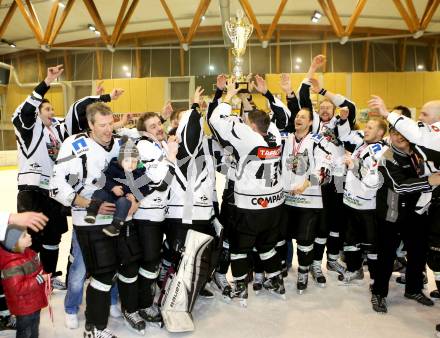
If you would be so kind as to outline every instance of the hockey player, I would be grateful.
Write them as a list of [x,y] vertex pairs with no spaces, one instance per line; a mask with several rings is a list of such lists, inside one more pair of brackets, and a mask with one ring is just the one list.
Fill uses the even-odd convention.
[[341,141],[354,145],[355,149],[351,155],[347,155],[345,160],[348,168],[343,199],[347,216],[347,227],[345,235],[344,247],[345,261],[347,265],[347,271],[338,278],[348,284],[357,279],[363,279],[362,256],[362,247],[366,253],[371,280],[375,279],[375,264],[377,260],[377,221],[374,212],[376,208],[376,193],[381,184],[381,176],[378,171],[378,165],[381,157],[388,147],[382,140],[387,130],[386,122],[381,118],[369,118],[363,133],[356,131],[350,131],[349,123],[341,119],[341,124],[338,128]]
[[[67,231],[67,219],[63,206],[50,198],[48,187],[49,179],[52,174],[52,168],[56,159],[61,143],[67,135],[67,131],[63,121],[55,118],[53,106],[44,96],[50,88],[50,84],[58,78],[63,72],[62,65],[48,68],[47,75],[44,81],[37,85],[32,93],[15,111],[12,118],[17,141],[19,167],[18,172],[18,184],[17,207],[18,212],[31,211],[43,212],[49,219],[45,229],[37,233],[31,230],[29,231],[32,237],[32,249],[40,254],[40,258],[45,271],[52,274],[56,272],[60,242],[62,234]],[[56,277],[52,277],[53,288],[65,290],[65,284]]]
[[413,145],[408,142],[395,128],[391,127],[390,132],[391,145],[382,158],[379,169],[384,179],[384,184],[379,190],[377,196],[378,234],[378,262],[375,280],[372,290],[372,301],[373,311],[387,313],[386,299],[388,292],[388,286],[393,268],[396,250],[400,243],[400,235],[405,243],[408,260],[406,272],[405,297],[415,299],[422,304],[432,306],[433,302],[423,294],[423,273],[426,263],[427,228],[419,227],[414,231],[414,224],[426,224],[426,216],[418,215],[415,211],[417,202],[422,192],[430,192],[432,188],[440,183],[440,175],[431,173],[427,164],[423,159],[423,154]]
[[[309,268],[313,263],[315,239],[319,230],[323,206],[320,185],[327,183],[330,177],[331,163],[331,151],[330,144],[322,135],[310,133],[313,121],[313,113],[304,107],[297,114],[295,118],[295,133],[290,134],[285,143],[283,151],[283,157],[282,175],[286,199],[285,203],[288,216],[288,239],[296,238],[299,267],[297,285],[298,293],[302,294],[307,287]],[[323,285],[321,281],[317,279],[318,284]]]
[[[102,228],[111,223],[114,205],[109,203],[103,203],[100,208],[98,216],[94,225],[85,222],[86,210],[90,203],[91,196],[98,187],[103,171],[112,158],[118,157],[120,145],[118,139],[113,138],[113,115],[109,107],[99,101],[87,107],[87,116],[90,132],[71,136],[64,141],[59,154],[50,183],[53,197],[66,206],[72,206],[72,220],[87,270],[92,277],[86,293],[86,322],[84,336],[90,338],[115,337],[107,327],[110,304],[110,291],[113,279],[118,271],[118,286],[124,320],[128,327],[142,334],[145,328],[145,323],[138,313],[138,303],[137,280],[139,267],[136,262],[140,256],[140,248],[136,229],[130,221],[126,221],[125,230],[120,237],[109,237],[102,232]],[[131,209],[129,215],[133,213],[138,206],[133,196]]]
[[322,190],[324,206],[324,212],[322,216],[322,228],[315,242],[314,262],[312,268],[312,276],[317,280],[326,281],[321,269],[321,262],[323,255],[325,246],[327,243],[327,270],[335,272],[340,275],[344,273],[345,269],[338,261],[339,253],[342,248],[342,241],[341,237],[346,222],[343,216],[336,211],[343,209],[343,182],[346,174],[345,170],[344,157],[345,153],[343,144],[338,138],[338,131],[337,126],[340,116],[335,114],[336,107],[340,107],[341,111],[346,111],[342,114],[349,113],[347,118],[351,128],[355,126],[356,112],[355,104],[340,94],[335,94],[324,88],[320,85],[318,80],[314,78],[316,71],[324,65],[326,60],[322,54],[314,57],[305,80],[302,83],[299,90],[299,102],[301,107],[307,107],[313,110],[313,106],[310,96],[310,89],[316,94],[324,96],[324,100],[319,102],[318,110],[315,114],[313,132],[322,134],[324,137],[335,145],[334,149],[333,160],[335,165],[332,179],[330,183],[322,186]]
[[[415,144],[420,152],[424,152],[424,158],[429,168],[432,172],[436,172],[440,171],[440,101],[432,101],[425,103],[420,112],[419,117],[419,122],[414,121],[404,116],[394,113],[389,113],[383,100],[377,96],[373,96],[369,103],[369,107],[373,109],[377,109],[381,115],[387,119],[389,123],[411,143]],[[439,222],[440,216],[440,189],[437,185],[431,193],[424,193],[418,201],[416,207],[419,214],[428,213],[428,243],[429,247],[428,256],[428,265],[434,272],[437,288],[440,288],[440,230],[440,226]],[[438,336],[440,336],[440,324],[436,327]]]
[[281,262],[280,258],[275,250],[281,218],[281,210],[284,199],[280,178],[281,137],[275,125],[270,123],[270,117],[264,112],[255,110],[248,113],[246,124],[230,117],[231,109],[229,102],[238,91],[235,87],[235,81],[229,80],[227,87],[227,93],[224,100],[214,111],[209,121],[222,143],[230,146],[237,161],[237,166],[235,177],[234,195],[236,206],[236,221],[230,234],[231,256],[231,265],[235,286],[231,296],[239,298],[244,306],[248,295],[246,277],[249,270],[247,257],[255,246],[260,256],[267,278],[264,287],[275,293],[281,294],[285,293],[284,285],[281,274]]
[[162,242],[166,229],[165,214],[170,186],[174,176],[177,150],[177,144],[172,137],[166,142],[164,130],[160,117],[157,113],[150,112],[141,115],[137,122],[137,129],[141,136],[137,143],[141,160],[151,181],[149,185],[153,192],[142,199],[139,207],[133,218],[139,232],[139,236],[143,254],[139,271],[139,315],[148,322],[160,323],[162,319],[159,309],[153,302],[155,293],[155,282],[158,276]]

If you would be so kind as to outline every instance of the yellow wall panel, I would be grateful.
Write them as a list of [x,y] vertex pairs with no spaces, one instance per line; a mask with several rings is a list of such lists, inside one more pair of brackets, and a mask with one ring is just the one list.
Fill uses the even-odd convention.
[[352,99],[356,104],[358,108],[365,108],[370,97],[370,73],[352,73]]
[[435,100],[439,100],[440,98],[440,72],[426,72],[424,73],[423,74],[423,103],[426,103],[428,101]]
[[334,93],[340,94],[346,96],[347,96],[347,73],[327,73],[323,74],[323,80],[321,84],[324,88]]
[[386,102],[389,100],[388,95],[389,90],[388,83],[388,74],[390,73],[370,73],[370,91],[369,91],[371,95],[377,95],[383,98]]
[[151,78],[147,78],[147,111],[155,111],[157,112],[161,110],[165,102],[165,92],[166,78],[153,77]]
[[[402,99],[402,104],[407,105],[405,106],[419,108],[423,105],[423,73],[409,73],[405,73],[404,91]],[[399,88],[394,88],[391,90],[399,90]]]
[[388,90],[387,101],[385,101],[387,105],[390,109],[398,105],[402,105],[404,93],[405,73],[388,73]]
[[56,116],[63,117],[68,113],[64,111],[64,104],[63,91],[61,87],[51,87],[51,88],[46,95],[46,97],[51,103],[54,108]]
[[113,101],[113,111],[116,113],[126,113],[131,112],[131,105],[130,107],[132,93],[131,92],[131,83],[134,79],[114,79],[114,87],[117,88],[122,88],[125,90],[124,94],[117,99],[118,100]]
[[139,79],[132,79],[130,83],[130,92],[131,112],[136,113],[147,112],[147,78],[141,78]]

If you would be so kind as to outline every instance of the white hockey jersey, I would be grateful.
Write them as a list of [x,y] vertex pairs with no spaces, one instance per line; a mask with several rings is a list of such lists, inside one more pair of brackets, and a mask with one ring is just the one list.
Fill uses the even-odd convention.
[[377,191],[383,183],[383,179],[379,171],[379,166],[382,155],[386,152],[389,147],[384,141],[368,144],[363,139],[362,132],[356,131],[351,131],[346,133],[347,122],[339,130],[339,136],[342,141],[351,143],[356,147],[351,156],[355,167],[347,170],[343,201],[346,205],[359,210],[372,210],[376,209],[376,195]]
[[210,118],[210,123],[216,132],[220,139],[222,144],[226,144],[232,148],[234,156],[237,162],[237,167],[235,173],[235,181],[234,194],[236,206],[242,209],[259,210],[267,208],[272,208],[281,205],[284,201],[284,196],[280,174],[281,170],[281,136],[276,126],[271,122],[267,137],[264,137],[252,130],[249,126],[230,117],[231,111],[231,106],[226,103],[220,103]]
[[175,170],[174,164],[167,159],[167,145],[165,141],[160,142],[144,136],[138,140],[137,145],[140,154],[140,158],[146,169],[146,173],[151,181],[150,185],[152,190],[152,193],[143,198],[140,203],[139,208],[133,216],[134,219],[144,220],[148,220],[156,222],[160,222],[164,220],[168,199],[169,189],[174,178]]
[[[325,183],[330,179],[332,164],[332,144],[326,141],[322,135],[309,133],[301,141],[297,141],[294,134],[290,133],[284,145],[283,154],[282,173],[283,185],[285,193],[285,203],[291,206],[305,208],[323,208],[321,189],[321,184]],[[292,191],[302,186],[307,179],[312,183],[301,195],[290,194]]]
[[215,172],[213,160],[209,153],[207,140],[204,136],[203,131],[203,119],[198,110],[198,106],[193,105],[192,109],[184,112],[180,121],[176,134],[179,141],[179,147],[177,157],[177,164],[175,170],[175,178],[171,184],[168,205],[166,209],[166,218],[171,219],[176,219],[188,224],[197,223],[205,223],[211,220],[214,215],[213,203],[214,199],[215,179]]
[[[90,200],[94,191],[104,186],[103,178],[105,178],[103,173],[113,157],[118,157],[120,146],[119,139],[114,137],[108,148],[105,148],[96,142],[86,133],[81,133],[69,137],[63,142],[53,171],[53,175],[50,181],[51,196],[65,206],[71,206],[77,194]],[[91,226],[83,220],[87,213],[85,208],[72,206],[72,220],[74,225],[79,226]],[[111,223],[113,216],[99,214],[94,225],[101,225]]]
[[17,143],[19,169],[18,170],[18,189],[20,190],[40,188],[45,190],[49,189],[49,180],[52,174],[52,169],[58,154],[60,146],[64,139],[68,134],[63,120],[54,118],[50,127],[45,126],[39,116],[38,109],[42,101],[45,93],[50,89],[43,80],[34,90],[30,96],[17,108],[12,117]]

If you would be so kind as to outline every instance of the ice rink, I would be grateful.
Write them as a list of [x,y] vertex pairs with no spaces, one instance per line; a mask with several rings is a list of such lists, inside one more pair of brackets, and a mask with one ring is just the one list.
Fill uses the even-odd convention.
[[[145,336],[164,337],[190,337],[213,338],[246,337],[260,338],[281,337],[309,338],[314,337],[362,338],[371,337],[391,338],[435,337],[435,324],[440,322],[440,303],[429,308],[403,297],[404,288],[395,283],[395,277],[391,280],[390,293],[388,299],[388,314],[384,315],[376,314],[371,308],[368,287],[368,276],[357,286],[344,286],[339,284],[335,275],[327,275],[327,288],[319,288],[310,280],[308,289],[304,295],[296,294],[296,272],[290,271],[286,283],[286,292],[287,300],[282,300],[268,294],[253,295],[251,289],[247,309],[240,308],[237,304],[225,304],[217,293],[214,300],[197,300],[193,314],[196,329],[193,333],[179,334],[170,334],[165,329],[148,328]],[[51,300],[54,313],[54,325],[51,322],[47,308],[41,312],[40,338],[58,338],[83,337],[84,315],[84,305],[80,312],[80,328],[74,331],[64,328],[64,310],[63,303],[65,292],[55,290]],[[1,210],[16,211],[16,170],[0,170],[1,200]],[[109,319],[109,326],[119,338],[139,337],[140,336],[128,330],[121,319]],[[70,246],[70,230],[62,239],[58,267],[64,274]],[[433,274],[429,271],[429,285],[425,291],[429,293],[434,287]],[[223,182],[220,178],[217,191],[222,191]],[[15,337],[14,333],[5,337]]]

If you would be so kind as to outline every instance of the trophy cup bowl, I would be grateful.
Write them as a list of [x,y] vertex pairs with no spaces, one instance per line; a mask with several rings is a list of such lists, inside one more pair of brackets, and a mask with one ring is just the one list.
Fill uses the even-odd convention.
[[242,10],[238,10],[237,13],[236,18],[233,18],[229,21],[225,22],[226,31],[230,40],[233,45],[232,49],[232,53],[234,57],[233,62],[232,74],[235,78],[236,84],[236,88],[239,88],[239,93],[245,92],[249,92],[249,84],[243,74],[243,66],[244,62],[243,55],[245,54],[247,41],[248,41],[253,31],[253,25],[245,18]]

